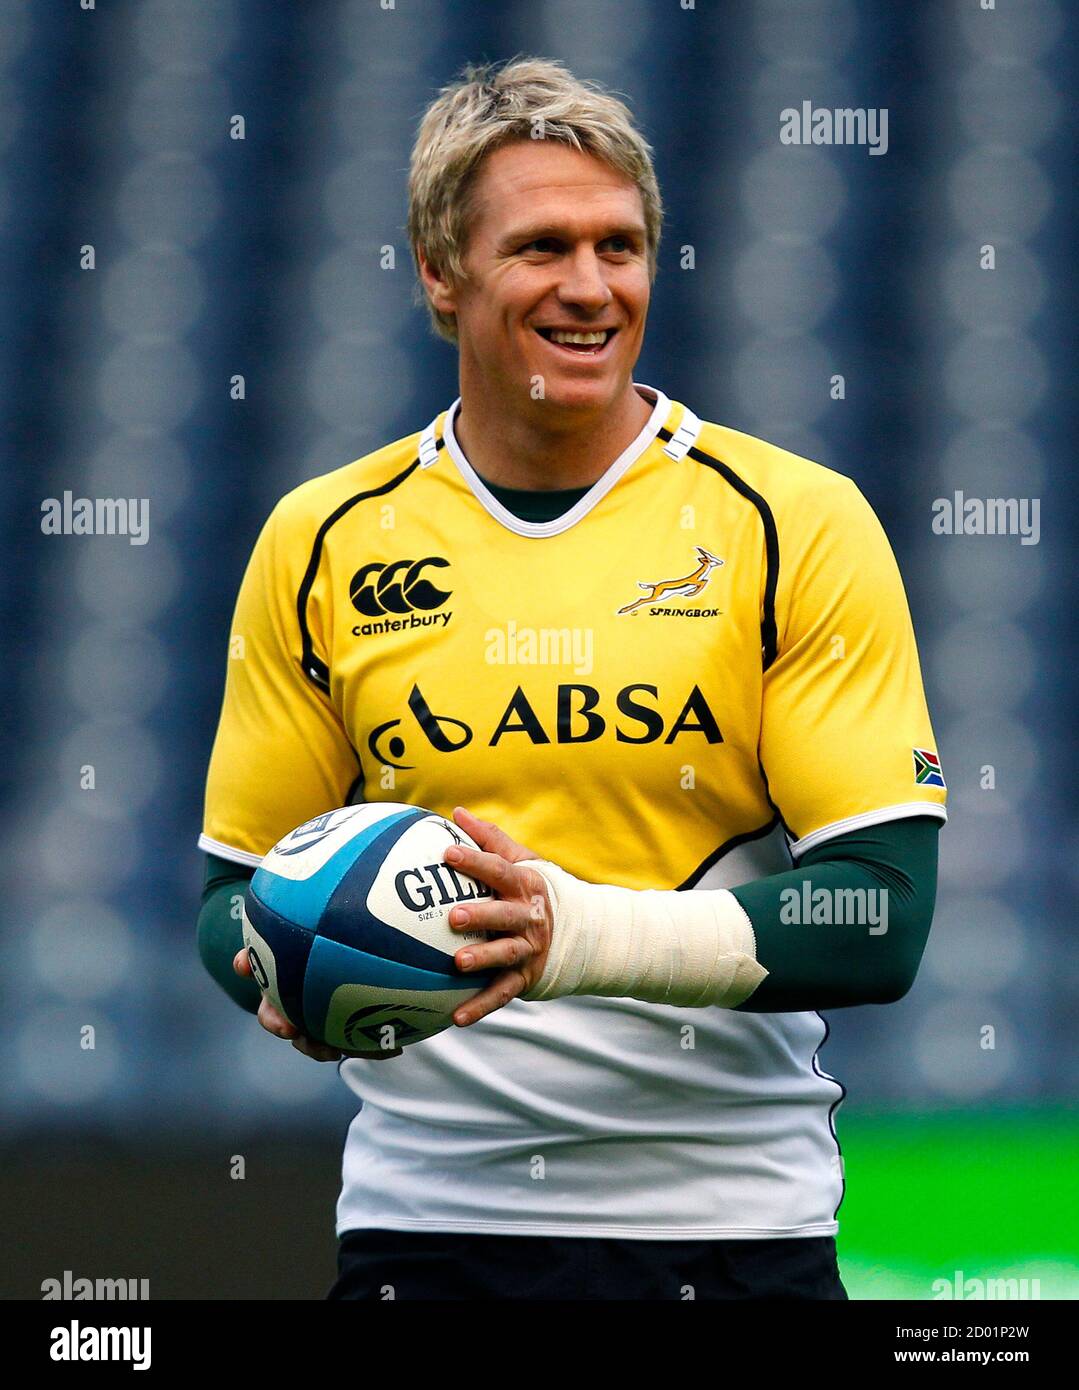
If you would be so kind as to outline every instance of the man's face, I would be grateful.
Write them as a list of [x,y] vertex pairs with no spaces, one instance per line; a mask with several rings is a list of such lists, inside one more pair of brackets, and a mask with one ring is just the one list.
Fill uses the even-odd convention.
[[[559,143],[540,140],[516,142],[492,152],[481,167],[471,195],[472,212],[464,264],[468,279],[434,302],[456,314],[463,379],[518,412],[536,397],[534,379],[542,378],[544,403],[566,410],[603,411],[631,387],[633,368],[641,349],[650,291],[646,230],[641,195],[634,183],[600,160]],[[599,336],[582,343],[559,341],[568,333]]]

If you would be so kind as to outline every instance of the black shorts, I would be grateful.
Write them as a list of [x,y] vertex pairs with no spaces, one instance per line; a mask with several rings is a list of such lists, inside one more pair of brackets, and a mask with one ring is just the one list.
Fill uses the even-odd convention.
[[334,1300],[432,1300],[517,1299],[610,1300],[760,1299],[843,1300],[848,1297],[839,1277],[834,1236],[730,1240],[667,1240],[401,1232],[363,1228],[344,1233],[339,1244],[338,1277],[327,1297]]

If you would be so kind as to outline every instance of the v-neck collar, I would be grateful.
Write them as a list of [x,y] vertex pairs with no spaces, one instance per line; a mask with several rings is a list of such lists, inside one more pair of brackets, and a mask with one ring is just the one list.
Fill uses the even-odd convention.
[[514,515],[493,494],[466,458],[455,436],[453,425],[462,403],[459,396],[445,413],[442,432],[446,451],[477,500],[498,524],[518,535],[532,537],[547,537],[563,533],[584,518],[615,485],[633,464],[651,445],[670,414],[672,403],[663,392],[642,383],[633,383],[643,398],[654,397],[654,407],[641,432],[573,506],[560,516],[546,522],[528,522]]

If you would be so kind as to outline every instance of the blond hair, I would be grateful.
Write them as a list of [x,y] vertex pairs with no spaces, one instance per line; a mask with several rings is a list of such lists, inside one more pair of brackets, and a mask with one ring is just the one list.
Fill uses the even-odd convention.
[[[562,64],[553,60],[518,57],[502,64],[468,65],[457,80],[443,88],[423,116],[412,153],[409,180],[408,233],[418,271],[421,247],[429,263],[453,284],[466,279],[463,266],[470,211],[469,195],[482,162],[489,153],[508,143],[543,137],[595,156],[630,179],[640,191],[644,210],[650,278],[654,279],[663,211],[650,148],[624,102],[594,82],[579,80]],[[434,330],[449,341],[457,342],[455,316],[434,309],[420,285],[416,297],[428,306]]]

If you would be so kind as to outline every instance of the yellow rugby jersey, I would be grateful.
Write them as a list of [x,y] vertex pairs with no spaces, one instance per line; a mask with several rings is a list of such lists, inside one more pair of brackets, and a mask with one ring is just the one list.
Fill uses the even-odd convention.
[[[859,826],[914,814],[944,815],[944,797],[904,593],[891,550],[869,506],[849,479],[755,439],[700,420],[684,406],[640,385],[655,408],[639,437],[568,512],[550,523],[522,522],[501,506],[467,463],[452,433],[457,402],[426,429],[294,490],[277,505],[257,543],[237,600],[222,717],[211,760],[202,848],[253,865],[286,832],[322,811],[358,798],[412,802],[446,814],[462,803],[579,877],[637,888],[731,887],[790,867],[790,853]],[[817,1063],[827,1028],[818,1014],[675,1008],[628,999],[515,1000],[469,1029],[451,1028],[390,1061],[343,1060],[339,1073],[362,1101],[346,1140],[336,1228],[708,1239],[832,1235],[844,1185],[832,1117],[843,1090]]]
[[914,814],[944,815],[945,799],[906,600],[891,549],[870,507],[850,479],[749,436],[698,420],[686,407],[642,386],[656,405],[644,431],[568,513],[545,524],[521,521],[499,504],[464,458],[452,432],[456,403],[429,427],[296,489],[277,504],[255,547],[235,610],[223,710],[210,767],[202,847],[242,863],[254,864],[284,833],[320,812],[353,799],[404,801],[448,813],[459,803],[498,823],[529,847],[583,878],[638,888],[692,886],[728,845],[782,824],[795,853],[855,827]]

